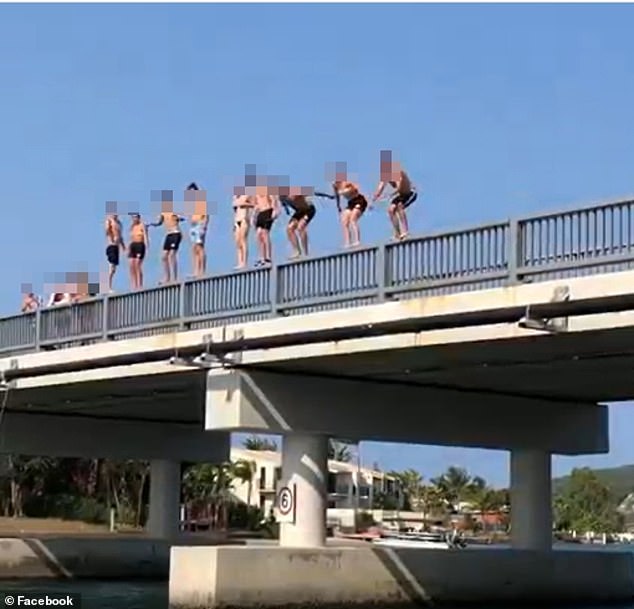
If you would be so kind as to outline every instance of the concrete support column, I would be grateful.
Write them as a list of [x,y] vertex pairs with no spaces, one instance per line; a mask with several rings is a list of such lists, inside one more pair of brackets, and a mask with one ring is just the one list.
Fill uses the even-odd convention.
[[152,460],[150,467],[150,480],[148,532],[152,537],[163,538],[171,538],[179,532],[181,474],[181,464],[177,461],[159,460]]
[[552,521],[551,460],[550,453],[540,450],[511,450],[510,464],[511,526],[511,544],[513,548],[528,550],[552,550]]
[[328,466],[327,465],[328,441],[327,437],[294,434],[284,436],[282,446],[282,487],[295,488],[295,522],[280,523],[280,546],[316,548],[325,546],[326,534],[327,487]]

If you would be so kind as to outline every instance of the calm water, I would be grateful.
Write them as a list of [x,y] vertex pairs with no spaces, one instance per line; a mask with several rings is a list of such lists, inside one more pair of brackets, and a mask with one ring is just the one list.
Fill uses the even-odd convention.
[[[81,593],[82,597],[82,609],[168,609],[168,592],[167,583],[101,582],[85,582],[31,582],[27,583],[17,582],[5,582],[0,584],[0,593],[35,592]],[[634,604],[624,606],[620,604],[619,609],[634,609]],[[597,607],[592,609],[616,609],[613,605],[609,607]],[[517,609],[511,606],[501,609]],[[575,609],[568,606],[566,609]],[[589,609],[585,607],[577,609]]]

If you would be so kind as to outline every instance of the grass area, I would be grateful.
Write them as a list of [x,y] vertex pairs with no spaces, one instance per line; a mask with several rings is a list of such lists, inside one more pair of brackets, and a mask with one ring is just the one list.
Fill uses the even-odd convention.
[[[5,535],[14,536],[18,535],[45,534],[96,535],[110,534],[107,526],[103,525],[91,524],[80,521],[73,521],[49,518],[22,518],[0,517],[0,536]],[[134,533],[134,530],[124,530],[125,533]]]

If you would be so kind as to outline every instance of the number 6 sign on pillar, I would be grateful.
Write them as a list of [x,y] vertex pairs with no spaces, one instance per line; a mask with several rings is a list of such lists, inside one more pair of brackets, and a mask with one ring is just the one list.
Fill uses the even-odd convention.
[[281,523],[295,523],[296,505],[296,485],[284,486],[278,491],[276,499],[276,520]]

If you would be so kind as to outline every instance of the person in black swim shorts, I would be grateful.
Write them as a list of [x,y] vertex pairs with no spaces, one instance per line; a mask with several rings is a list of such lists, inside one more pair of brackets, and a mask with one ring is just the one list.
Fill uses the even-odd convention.
[[[348,180],[346,174],[339,171],[332,185],[336,200],[337,207],[340,212],[342,226],[344,234],[344,247],[355,247],[360,245],[361,237],[359,225],[359,220],[369,206],[367,200],[361,192],[358,185]],[[343,195],[347,202],[345,209],[342,210],[340,200]]]
[[161,206],[161,213],[157,221],[149,226],[165,226],[166,233],[163,246],[162,260],[164,272],[163,285],[178,280],[177,254],[182,238],[180,223],[186,219],[174,212],[173,193],[170,191],[164,191]]
[[281,204],[289,215],[291,215],[287,228],[287,236],[292,248],[291,259],[309,255],[307,227],[316,214],[316,207],[308,198],[311,193],[311,189],[307,188],[293,187],[280,187],[279,192],[279,199]]
[[128,249],[128,253],[131,285],[132,289],[142,289],[143,285],[143,263],[149,244],[148,236],[146,228],[141,219],[140,213],[131,214],[132,223],[130,229],[130,241]]
[[255,266],[263,266],[271,264],[272,260],[272,248],[270,234],[274,221],[279,214],[279,202],[277,196],[273,196],[271,189],[267,186],[256,186],[254,208],[255,206],[254,223],[256,231],[256,237],[258,245],[259,258]]
[[380,152],[380,180],[373,198],[374,202],[381,197],[385,187],[389,184],[394,190],[388,206],[388,214],[394,230],[394,238],[399,241],[407,238],[409,231],[406,209],[417,199],[417,192],[408,175],[402,168],[400,164],[393,160],[391,151],[385,150]]
[[[105,253],[109,265],[108,286],[109,291],[112,291],[114,277],[120,261],[120,250],[125,250],[125,245],[122,236],[122,225],[117,213],[110,213],[106,216],[105,225],[106,240],[107,244]],[[113,203],[107,203],[107,209],[115,209]]]

